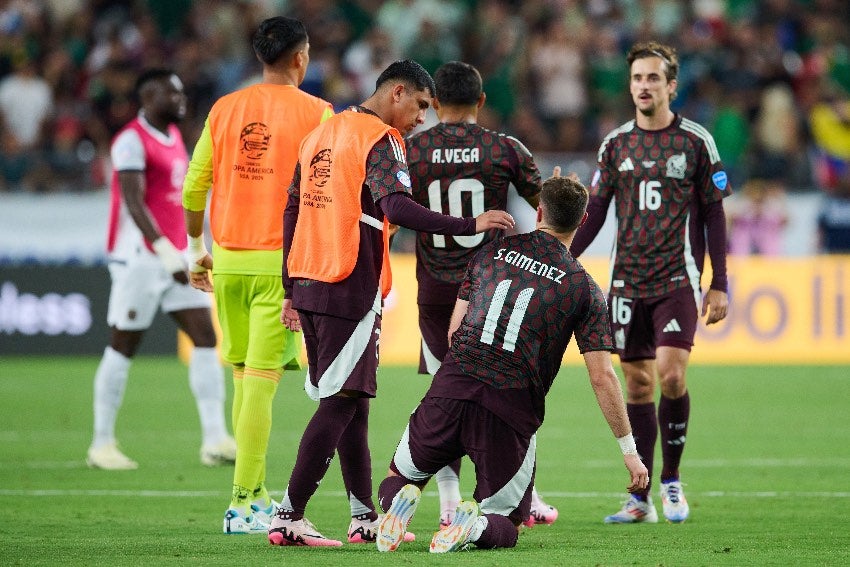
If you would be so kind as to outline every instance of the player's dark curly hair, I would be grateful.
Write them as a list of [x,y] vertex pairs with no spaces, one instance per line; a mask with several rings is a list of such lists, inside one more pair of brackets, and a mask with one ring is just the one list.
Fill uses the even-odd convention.
[[436,89],[434,81],[428,72],[418,63],[412,60],[408,59],[396,61],[389,65],[380,75],[376,81],[376,92],[384,84],[391,81],[401,81],[416,91],[427,89],[431,97],[435,96]]
[[138,102],[141,98],[141,92],[147,84],[151,82],[165,79],[166,80],[176,74],[172,69],[164,68],[151,68],[145,70],[137,77],[133,92]]
[[[630,70],[632,64],[635,60],[650,57],[657,57],[663,60],[666,68],[665,75],[668,83],[677,79],[678,75],[679,65],[677,53],[676,49],[668,45],[653,41],[634,44],[627,56],[627,60]],[[676,94],[675,92],[671,95],[671,100],[675,100]]]
[[545,180],[541,187],[540,200],[543,211],[543,222],[558,233],[568,233],[578,228],[585,213],[589,197],[588,191],[580,181],[569,177],[557,176]]
[[296,19],[281,16],[265,19],[259,26],[252,36],[252,46],[256,55],[260,61],[267,65],[273,65],[279,61],[281,57],[292,54],[300,50],[308,41],[308,36],[303,23]]
[[457,61],[452,61],[442,65],[435,73],[434,78],[436,89],[436,97],[441,104],[466,106],[476,104],[482,92],[482,80],[480,74],[476,68],[468,63]]

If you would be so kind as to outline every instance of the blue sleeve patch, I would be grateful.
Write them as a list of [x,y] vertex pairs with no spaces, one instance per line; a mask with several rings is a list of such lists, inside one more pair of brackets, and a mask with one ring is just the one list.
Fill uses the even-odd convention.
[[407,172],[403,171],[398,171],[396,175],[397,179],[403,186],[407,188],[411,188],[411,180]]
[[720,190],[725,190],[728,182],[727,175],[725,171],[718,171],[712,175],[712,180],[715,186]]

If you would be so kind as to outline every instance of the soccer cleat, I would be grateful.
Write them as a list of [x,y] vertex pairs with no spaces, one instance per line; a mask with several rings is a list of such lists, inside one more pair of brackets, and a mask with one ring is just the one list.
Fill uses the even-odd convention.
[[271,545],[286,546],[335,547],[343,546],[341,541],[329,539],[322,535],[308,519],[304,518],[298,520],[284,519],[282,508],[276,514],[272,519],[272,522],[268,529],[268,539]]
[[[348,542],[353,544],[368,543],[376,543],[378,532],[378,528],[382,519],[380,514],[377,519],[373,521],[352,519],[348,529]],[[415,541],[415,535],[410,532],[405,532],[403,536],[403,542],[410,542]]]
[[266,533],[270,526],[265,522],[261,521],[255,513],[245,517],[237,509],[231,508],[226,511],[223,522],[223,530],[224,534],[232,535],[241,534],[253,534]]
[[252,516],[256,517],[262,522],[266,524],[270,524],[278,508],[278,504],[272,499],[267,507],[263,508],[256,504],[251,504]]
[[675,480],[674,481],[664,482],[661,483],[661,497],[664,517],[671,523],[680,523],[685,521],[689,515],[689,506],[682,489],[681,481]]
[[531,503],[530,516],[522,523],[527,527],[532,527],[536,524],[545,524],[549,525],[554,523],[558,517],[558,510],[553,506],[547,504],[539,498]]
[[404,486],[394,497],[390,506],[379,522],[376,543],[378,551],[383,552],[395,551],[405,538],[407,527],[414,514],[421,497],[421,490],[412,483]]
[[604,522],[610,524],[643,523],[657,523],[658,519],[657,512],[652,502],[651,497],[647,496],[646,502],[637,499],[634,495],[630,495],[620,511],[612,515],[605,517]]
[[469,544],[470,535],[480,515],[479,505],[474,501],[462,501],[457,507],[451,524],[435,533],[432,539],[429,551],[433,553],[446,553],[462,549]]
[[112,443],[98,447],[92,447],[88,449],[86,461],[88,467],[106,470],[133,470],[138,468],[138,463],[129,458],[120,451],[115,443]]
[[236,443],[234,437],[228,436],[217,444],[204,444],[200,450],[200,460],[203,465],[211,467],[222,465],[227,465],[234,464],[236,459]]

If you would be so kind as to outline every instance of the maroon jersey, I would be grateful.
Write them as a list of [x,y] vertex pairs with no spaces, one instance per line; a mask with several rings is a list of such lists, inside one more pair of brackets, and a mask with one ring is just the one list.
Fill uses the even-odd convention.
[[[540,192],[541,175],[530,153],[517,139],[481,127],[476,124],[460,123],[441,123],[408,139],[407,152],[413,199],[434,211],[458,217],[475,217],[487,210],[506,210],[509,184],[513,183],[519,195],[526,198]],[[419,232],[416,245],[418,291],[418,304],[453,304],[468,263],[482,246],[500,236],[499,231],[490,231],[470,236],[448,236]]]
[[614,198],[618,230],[612,257],[611,287],[614,294],[630,297],[656,297],[684,287],[698,290],[706,250],[704,206],[721,200],[732,192],[711,133],[697,123],[677,115],[671,125],[659,131],[647,131],[640,128],[632,120],[608,134],[601,144],[598,156],[598,171],[591,184],[590,195],[602,198],[607,204]]
[[[581,352],[613,349],[605,296],[583,267],[556,238],[542,231],[504,237],[485,245],[469,266],[458,297],[469,302],[468,310],[460,326],[453,336],[450,350],[435,377],[429,396],[469,399],[469,392],[477,391],[478,401],[514,424],[518,413],[525,414],[539,426],[543,419],[544,399],[559,369],[564,353],[573,334]],[[455,367],[478,384],[472,388],[467,380],[458,379]]]

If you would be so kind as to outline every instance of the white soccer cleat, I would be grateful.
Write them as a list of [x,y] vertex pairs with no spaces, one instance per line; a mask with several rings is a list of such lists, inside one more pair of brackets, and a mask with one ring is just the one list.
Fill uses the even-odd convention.
[[247,534],[254,534],[267,533],[269,526],[266,522],[262,522],[255,513],[247,517],[243,515],[237,509],[231,508],[226,511],[223,522],[223,533],[228,535]]
[[250,505],[252,516],[256,517],[260,521],[266,524],[270,524],[278,508],[278,503],[271,499],[269,506],[262,508],[256,504],[252,504]]
[[612,524],[641,523],[657,523],[658,519],[657,512],[652,502],[651,497],[647,496],[646,502],[637,499],[634,495],[630,495],[620,511],[612,515],[606,516],[603,523]]
[[[379,515],[377,519],[373,521],[366,520],[352,519],[348,529],[348,542],[353,544],[370,543],[376,543],[379,525],[383,518],[383,515]],[[405,532],[403,536],[403,542],[410,542],[415,541],[415,535],[410,532]]]
[[215,444],[204,444],[200,450],[200,460],[203,465],[212,467],[217,466],[234,464],[236,459],[236,443],[234,437],[228,436],[221,441]]
[[379,522],[376,543],[378,551],[383,552],[395,551],[405,538],[408,526],[415,512],[421,497],[421,490],[412,483],[404,486],[394,497],[390,506]]
[[457,507],[451,524],[439,530],[433,537],[429,549],[430,553],[446,553],[462,549],[470,543],[470,536],[480,515],[479,505],[474,501],[462,501]]
[[689,506],[682,489],[682,483],[679,481],[661,482],[661,497],[663,508],[663,513],[666,520],[672,523],[680,523],[685,521],[689,515]]
[[138,463],[128,457],[119,450],[114,442],[109,444],[98,447],[92,447],[88,449],[86,461],[88,467],[106,470],[133,470],[138,468]]
[[268,539],[270,544],[281,546],[337,547],[343,546],[341,541],[329,539],[322,535],[308,519],[304,518],[297,520],[285,519],[280,509],[277,514],[273,517],[272,522],[268,529]]

